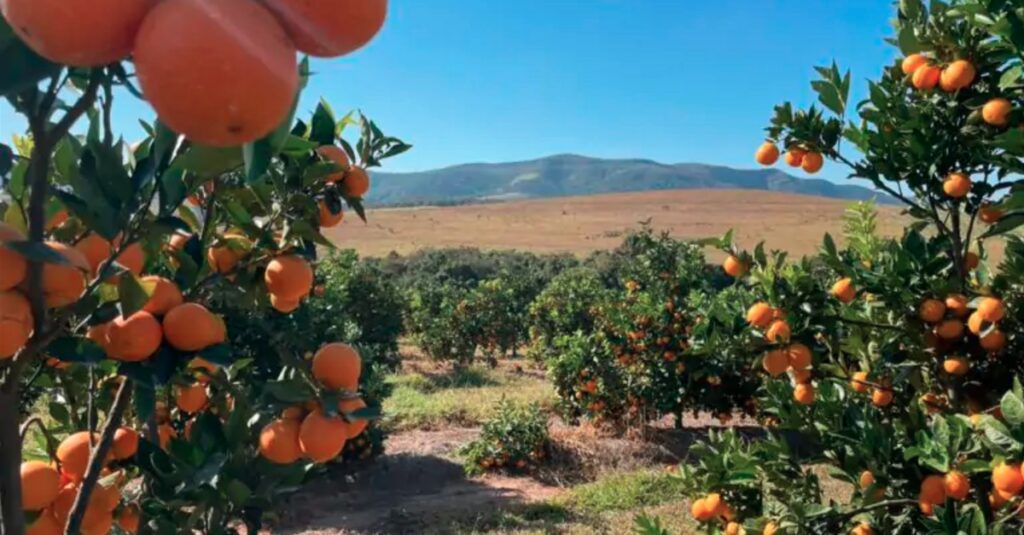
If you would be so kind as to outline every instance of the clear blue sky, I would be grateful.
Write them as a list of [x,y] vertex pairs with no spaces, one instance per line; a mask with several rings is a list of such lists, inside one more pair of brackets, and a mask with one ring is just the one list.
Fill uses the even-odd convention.
[[[838,59],[842,68],[852,68],[856,92],[897,54],[881,40],[890,34],[890,0],[393,0],[389,20],[378,39],[351,57],[313,62],[316,74],[305,95],[301,112],[308,113],[322,94],[339,111],[360,107],[386,131],[416,145],[412,151],[390,162],[388,171],[420,170],[466,162],[519,160],[566,152],[603,157],[643,157],[665,162],[700,162],[752,168],[752,154],[763,135],[773,105],[788,99],[802,105],[811,103],[812,67]],[[139,137],[135,119],[152,115],[144,104],[122,97],[116,125],[130,138]],[[0,109],[0,135],[5,140],[23,128],[6,106]],[[826,167],[824,176],[840,179],[846,175],[841,168]]]

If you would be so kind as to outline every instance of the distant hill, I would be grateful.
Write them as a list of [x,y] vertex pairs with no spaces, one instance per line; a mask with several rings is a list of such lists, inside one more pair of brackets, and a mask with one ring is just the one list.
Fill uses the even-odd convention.
[[861,200],[876,198],[881,204],[893,201],[883,193],[862,186],[840,185],[821,179],[798,178],[774,168],[747,170],[701,164],[666,164],[640,159],[601,159],[575,155],[556,155],[524,162],[467,164],[429,171],[409,173],[374,173],[373,188],[367,199],[375,205],[443,204],[562,197],[608,193],[679,189],[742,189],[784,192],[848,200]]

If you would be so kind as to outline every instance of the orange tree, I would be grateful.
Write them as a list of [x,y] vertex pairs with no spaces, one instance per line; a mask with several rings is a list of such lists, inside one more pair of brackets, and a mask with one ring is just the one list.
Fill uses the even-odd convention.
[[[351,52],[371,40],[384,22],[387,0],[374,0],[327,9],[285,1],[268,8],[251,0],[84,1],[0,0],[0,92],[28,124],[28,135],[0,148],[3,220],[0,241],[0,513],[4,534],[108,533],[116,522],[122,531],[226,533],[241,522],[257,529],[262,512],[280,492],[300,484],[310,465],[339,458],[349,440],[358,441],[374,411],[361,397],[362,360],[354,348],[338,343],[323,344],[309,363],[287,345],[270,344],[242,357],[240,338],[228,328],[240,322],[258,323],[268,305],[285,315],[299,308],[313,290],[317,245],[328,246],[319,229],[338,224],[343,203],[362,216],[361,199],[371,185],[366,169],[410,148],[359,115],[337,120],[324,102],[308,122],[293,120],[309,65],[297,62],[297,51],[329,57]],[[127,144],[113,132],[114,98],[144,95],[158,115],[139,143]],[[277,381],[261,384],[252,362],[276,353]],[[354,147],[339,136],[349,124],[360,127],[360,141]],[[22,448],[23,439],[32,439],[39,447]]]
[[[728,437],[714,437],[702,451],[698,465],[683,470],[694,501],[692,514],[711,532],[798,533],[1017,533],[1021,531],[1022,423],[1020,329],[1021,248],[1019,238],[1009,236],[1003,262],[996,271],[983,264],[986,243],[1019,227],[1021,157],[1024,153],[1024,131],[1019,127],[1024,45],[1024,19],[1017,3],[977,0],[951,2],[906,0],[899,3],[894,42],[904,56],[869,84],[867,98],[856,106],[849,105],[850,76],[835,67],[817,69],[822,78],[812,83],[824,108],[795,111],[788,103],[778,107],[756,160],[773,165],[784,149],[786,163],[815,173],[826,159],[848,166],[854,178],[864,179],[905,206],[912,221],[900,239],[883,239],[871,233],[871,221],[863,218],[843,250],[827,235],[820,256],[791,264],[779,256],[734,254],[725,266],[756,292],[759,301],[745,311],[750,335],[743,345],[764,371],[758,406],[773,426],[768,440],[750,447]],[[825,463],[832,475],[855,486],[850,500],[825,499],[816,475],[801,469],[804,463]]]

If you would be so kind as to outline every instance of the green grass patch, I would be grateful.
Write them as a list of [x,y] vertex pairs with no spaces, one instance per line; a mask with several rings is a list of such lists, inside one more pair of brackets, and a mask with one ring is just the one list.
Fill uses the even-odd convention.
[[390,396],[384,403],[385,425],[392,430],[425,429],[441,427],[447,425],[478,425],[492,414],[497,404],[503,397],[518,403],[538,403],[545,408],[551,408],[555,401],[554,390],[546,380],[533,376],[507,373],[482,367],[473,367],[443,375],[426,375],[418,373],[405,373],[393,375],[387,379],[393,390]]
[[612,474],[593,482],[578,486],[570,490],[565,502],[573,508],[589,513],[630,510],[682,500],[683,485],[681,481],[667,473],[650,470]]

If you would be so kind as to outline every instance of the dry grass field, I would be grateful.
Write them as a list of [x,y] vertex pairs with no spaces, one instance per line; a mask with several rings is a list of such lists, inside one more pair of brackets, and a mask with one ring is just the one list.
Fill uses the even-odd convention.
[[[423,248],[469,246],[487,249],[515,249],[539,252],[570,252],[581,255],[620,244],[624,231],[636,227],[649,218],[654,228],[668,231],[678,238],[691,239],[720,236],[732,227],[741,247],[750,248],[763,238],[769,248],[784,249],[795,255],[814,253],[820,245],[824,233],[828,232],[838,239],[842,226],[840,218],[849,202],[817,197],[749,190],[669,190],[446,207],[398,208],[370,209],[366,226],[353,217],[330,232],[329,237],[342,247],[355,249],[364,256],[383,256],[393,251],[404,254]],[[896,236],[902,232],[903,220],[897,206],[880,207],[880,226],[883,233]]]

